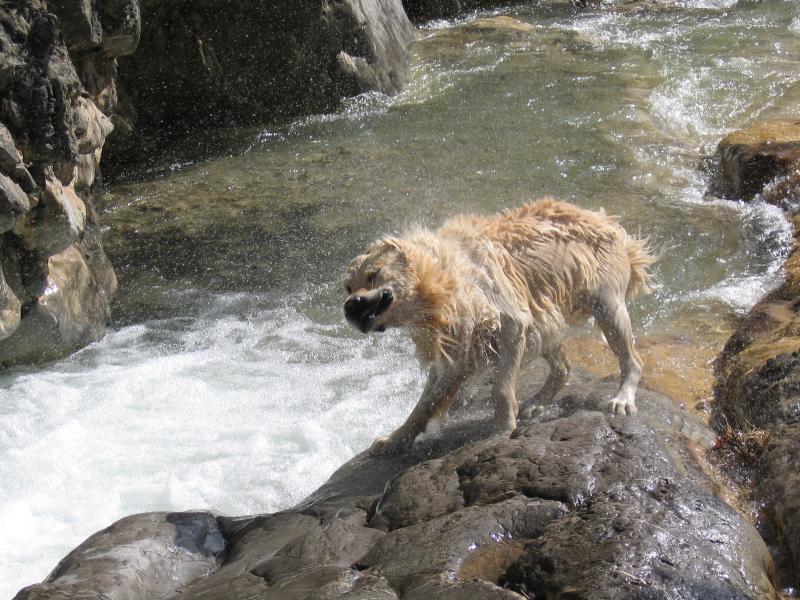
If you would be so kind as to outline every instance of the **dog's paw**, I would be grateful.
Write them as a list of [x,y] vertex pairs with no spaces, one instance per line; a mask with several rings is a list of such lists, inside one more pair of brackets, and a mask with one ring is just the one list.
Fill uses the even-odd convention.
[[544,411],[544,406],[538,403],[534,403],[527,405],[520,409],[518,416],[521,419],[529,419],[541,415]]
[[613,414],[626,415],[624,414],[632,415],[636,414],[638,411],[633,399],[626,399],[615,397],[608,401],[608,410]]
[[396,454],[404,450],[407,445],[404,440],[395,438],[391,436],[378,438],[368,450],[370,456],[387,456]]

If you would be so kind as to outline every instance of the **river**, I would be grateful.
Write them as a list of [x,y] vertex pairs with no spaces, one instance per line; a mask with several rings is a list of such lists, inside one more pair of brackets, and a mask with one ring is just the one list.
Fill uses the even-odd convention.
[[[409,342],[398,332],[364,337],[342,322],[340,281],[346,264],[371,238],[418,223],[434,227],[456,211],[490,212],[547,194],[619,215],[628,230],[648,237],[661,253],[656,291],[633,306],[632,317],[653,384],[693,406],[708,400],[711,360],[741,315],[778,280],[792,231],[778,210],[758,202],[748,205],[703,196],[709,179],[700,167],[724,134],[759,119],[791,115],[799,100],[800,6],[794,1],[687,0],[645,10],[578,9],[544,3],[480,14],[510,16],[533,27],[529,32],[472,32],[459,21],[429,23],[419,28],[406,91],[392,98],[370,93],[347,101],[339,111],[276,126],[201,132],[166,154],[175,156],[131,181],[112,184],[102,198],[105,245],[121,282],[110,333],[101,341],[57,363],[5,372],[0,382],[0,599],[46,576],[62,556],[89,535],[128,513],[157,510],[213,509],[226,514],[270,512],[291,506],[317,487],[341,464],[405,418],[424,384]],[[614,371],[596,333],[585,327],[570,340],[570,354],[587,369]]]

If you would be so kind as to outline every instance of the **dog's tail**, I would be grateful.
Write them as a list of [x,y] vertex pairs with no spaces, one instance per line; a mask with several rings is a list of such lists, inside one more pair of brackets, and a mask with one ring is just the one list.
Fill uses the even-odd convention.
[[626,292],[628,298],[633,299],[640,293],[648,294],[652,292],[653,276],[650,267],[657,261],[658,257],[656,253],[651,246],[648,239],[630,236],[626,236],[625,243],[625,247],[631,271],[631,275]]

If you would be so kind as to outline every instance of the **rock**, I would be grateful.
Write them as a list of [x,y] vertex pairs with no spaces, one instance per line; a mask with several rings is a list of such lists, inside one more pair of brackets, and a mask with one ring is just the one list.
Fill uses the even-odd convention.
[[92,186],[99,173],[99,166],[105,141],[108,136],[113,132],[114,126],[108,117],[89,99],[82,97],[78,99],[78,105],[76,109],[76,118],[79,124],[76,128],[76,134],[79,150],[78,163],[72,185],[76,191],[86,190]]
[[[0,343],[0,365],[40,362],[64,356],[102,337],[111,313],[111,302],[117,290],[116,275],[102,248],[97,217],[92,208],[88,207],[85,228],[79,239],[64,250],[47,258],[38,257],[34,254],[27,254],[24,249],[10,259],[6,257],[3,263],[5,272],[14,291],[24,303],[24,316],[15,332]],[[7,261],[18,264],[13,283],[6,265]]]
[[403,0],[403,4],[408,15],[411,19],[418,22],[434,19],[440,19],[454,17],[460,15],[482,8],[490,8],[503,5],[504,3],[498,0]]
[[120,79],[127,93],[126,121],[136,116],[134,137],[112,139],[112,163],[148,158],[167,142],[199,128],[219,128],[238,123],[252,124],[256,120],[267,121],[334,109],[343,98],[371,90],[394,95],[404,86],[408,48],[415,35],[399,0],[332,0],[285,3],[219,2],[204,2],[147,0],[141,3],[143,27],[137,53],[119,60]]
[[5,284],[0,286],[0,363],[7,364],[60,357],[102,336],[110,313],[110,301],[116,289],[116,279],[97,235],[97,218],[91,206],[104,143],[113,128],[103,109],[113,112],[116,102],[114,54],[131,50],[138,33],[138,7],[135,0],[55,0],[51,2],[0,3],[0,206],[0,260]]
[[141,30],[141,23],[138,2],[134,0],[49,0],[48,6],[58,18],[66,44],[73,53],[80,52],[100,47],[106,56],[117,57],[132,53],[136,47]]
[[0,234],[13,229],[17,223],[31,208],[29,199],[23,190],[15,183],[11,179],[0,173]]
[[14,181],[25,193],[33,193],[37,190],[37,186],[29,172],[23,163],[22,156],[15,146],[13,138],[7,128],[0,122],[0,174],[4,173]]
[[102,49],[108,56],[119,57],[132,54],[138,45],[141,32],[141,18],[138,0],[101,0],[98,7],[103,31]]
[[[439,434],[422,438],[407,452],[390,458],[359,455],[338,470],[325,485],[294,509],[270,515],[216,519],[226,546],[219,568],[180,584],[180,597],[189,600],[376,598],[414,600],[508,600],[538,597],[699,599],[712,598],[777,598],[769,553],[751,523],[712,493],[716,486],[697,463],[697,443],[706,448],[715,437],[700,421],[682,411],[671,399],[642,389],[639,393],[640,417],[613,416],[596,410],[617,389],[614,383],[596,383],[580,372],[553,406],[540,408],[537,418],[521,422],[513,436],[487,437],[487,389],[468,411],[453,411],[448,427]],[[63,585],[80,598],[139,597],[162,567],[160,556],[152,553],[153,568],[138,563],[139,579],[126,579],[129,567],[113,559],[125,550],[126,538],[104,540],[101,549],[112,557],[109,565],[87,564],[78,576],[75,561],[58,570]],[[541,380],[541,371],[525,373],[521,387],[529,398]],[[92,537],[72,554],[94,556],[96,542]],[[28,588],[21,594],[36,594],[60,583],[56,580]],[[116,573],[119,584],[112,588],[108,583]]]
[[755,499],[763,505],[768,521],[769,539],[778,549],[778,563],[787,582],[796,585],[800,584],[800,530],[798,526],[800,487],[800,461],[795,450],[800,442],[800,289],[800,217],[797,213],[800,185],[800,121],[769,121],[729,135],[719,145],[717,156],[721,163],[716,188],[728,191],[744,199],[760,197],[787,210],[794,226],[794,246],[785,264],[785,281],[755,305],[725,345],[715,364],[715,382],[712,422],[723,437],[719,447],[720,452],[731,450],[752,480]]
[[102,43],[103,32],[98,13],[94,9],[95,2],[91,0],[50,0],[47,5],[59,19],[60,27],[66,44],[74,51],[79,51],[97,47]]
[[790,120],[773,120],[759,123],[747,129],[731,133],[720,142],[716,151],[717,173],[710,192],[731,199],[750,200],[764,190],[767,184],[796,170],[800,164],[800,121]]
[[41,200],[34,210],[29,213],[24,223],[15,229],[27,249],[45,256],[50,256],[60,253],[76,241],[83,231],[86,223],[86,208],[84,202],[75,192],[73,186],[63,186],[50,169],[45,169],[45,187]]
[[0,170],[6,173],[11,173],[16,167],[22,163],[22,156],[15,146],[13,138],[6,127],[0,123]]
[[0,270],[0,341],[12,335],[19,325],[21,317],[21,303],[8,284],[1,269]]
[[199,577],[208,576],[216,570],[225,546],[225,539],[213,515],[204,512],[184,513],[151,513],[123,518],[106,529],[93,535],[61,561],[44,583],[23,589],[15,597],[20,600],[68,599],[82,597],[84,589],[103,589],[107,591],[103,598],[118,600],[142,598],[163,598],[175,593],[185,584]]
[[61,43],[58,19],[54,15],[37,8],[31,3],[14,3],[0,8],[0,23],[3,52],[0,56],[0,97],[4,98],[0,105],[0,120],[9,130],[17,147],[27,162],[49,165],[62,180],[68,182],[78,154],[74,132],[71,127],[73,118],[73,100],[81,92],[81,85],[65,44]]

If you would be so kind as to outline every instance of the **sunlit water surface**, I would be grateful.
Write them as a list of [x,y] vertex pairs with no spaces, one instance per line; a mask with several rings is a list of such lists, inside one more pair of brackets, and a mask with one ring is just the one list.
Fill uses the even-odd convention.
[[639,338],[655,348],[706,347],[716,352],[735,320],[778,280],[791,233],[779,211],[767,207],[703,198],[707,178],[697,167],[726,132],[761,118],[786,115],[795,102],[800,39],[800,13],[795,2],[683,1],[671,9],[616,11],[541,7],[500,11],[535,26],[530,34],[450,32],[455,23],[435,22],[420,30],[407,91],[394,99],[370,94],[352,100],[337,114],[310,117],[282,127],[199,135],[177,151],[184,157],[213,148],[217,159],[172,164],[143,182],[114,186],[105,198],[105,242],[122,284],[114,322],[106,339],[46,368],[16,369],[0,378],[0,598],[46,576],[60,557],[90,534],[126,514],[154,510],[212,509],[229,514],[267,512],[289,507],[321,484],[335,468],[401,421],[414,404],[423,382],[410,345],[399,333],[363,337],[342,324],[340,280],[345,264],[370,238],[417,223],[435,226],[457,211],[493,211],[547,194],[620,215],[627,229],[648,236],[662,252],[658,289],[632,309]]

